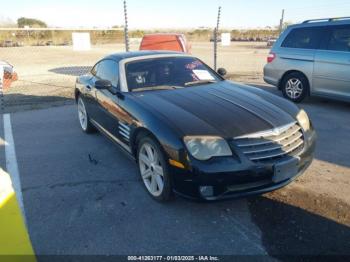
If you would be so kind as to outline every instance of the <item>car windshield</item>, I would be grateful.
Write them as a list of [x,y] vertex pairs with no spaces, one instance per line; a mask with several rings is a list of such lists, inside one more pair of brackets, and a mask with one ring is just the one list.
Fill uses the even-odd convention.
[[126,78],[129,91],[145,91],[149,90],[172,89],[183,88],[191,86],[214,83],[222,80],[214,71],[198,59],[191,57],[169,57],[165,58],[160,58],[135,61],[126,64]]

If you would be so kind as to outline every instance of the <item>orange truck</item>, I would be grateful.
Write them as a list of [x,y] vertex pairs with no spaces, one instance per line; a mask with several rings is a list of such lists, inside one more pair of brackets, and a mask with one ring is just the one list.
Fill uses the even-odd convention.
[[0,60],[0,87],[1,85],[4,90],[9,89],[12,83],[13,82],[18,80],[18,76],[16,72],[14,70],[13,66],[8,63],[4,61]]
[[173,34],[170,33],[166,34],[149,34],[144,36],[141,42],[140,49],[141,50],[161,50],[181,52],[190,54],[191,52],[191,46],[188,42],[184,34]]

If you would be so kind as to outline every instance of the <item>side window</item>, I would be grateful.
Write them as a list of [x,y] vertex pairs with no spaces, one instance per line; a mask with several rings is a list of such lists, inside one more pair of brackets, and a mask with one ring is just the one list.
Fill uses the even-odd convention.
[[292,29],[292,30],[283,42],[282,47],[290,48],[309,49],[318,49],[320,46],[321,39],[323,34],[324,31],[325,33],[325,29],[320,27],[309,27],[311,28],[306,28]]
[[350,26],[342,26],[340,27],[333,27],[331,30],[330,37],[327,50],[339,51],[350,52]]
[[115,61],[111,60],[102,60],[98,65],[95,76],[100,79],[110,81],[114,87],[118,87],[119,75],[119,70],[118,65]]

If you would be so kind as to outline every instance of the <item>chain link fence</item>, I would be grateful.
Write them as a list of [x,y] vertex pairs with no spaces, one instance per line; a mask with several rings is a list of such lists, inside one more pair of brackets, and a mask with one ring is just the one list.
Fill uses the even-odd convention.
[[[10,87],[3,86],[2,113],[41,108],[74,102],[73,96],[76,77],[87,73],[97,61],[108,54],[125,51],[123,29],[108,29],[104,30],[96,29],[87,30],[55,29],[0,29],[0,61],[4,61],[13,66],[18,76],[18,80],[11,83]],[[262,71],[269,51],[266,42],[243,42],[235,41],[228,47],[219,46],[218,53],[218,67],[225,67],[229,73],[229,78],[246,83],[257,82],[262,82]],[[210,36],[197,38],[189,33],[188,37],[192,44],[192,53],[213,67],[213,44],[209,40]],[[72,33],[90,33],[91,49],[84,51],[76,50],[73,45]],[[139,46],[139,39],[131,39],[130,51],[137,50]],[[141,32],[136,32],[137,38],[142,36]]]
[[[89,30],[37,29],[2,29],[0,32],[0,60],[12,65],[18,77],[17,81],[12,82],[10,87],[3,85],[3,112],[31,109],[72,102],[74,86],[76,77],[87,73],[97,60],[109,53],[117,52],[123,50],[123,31],[118,29],[98,30],[93,29]],[[89,33],[91,44],[91,50],[80,51],[73,48],[72,33]]]

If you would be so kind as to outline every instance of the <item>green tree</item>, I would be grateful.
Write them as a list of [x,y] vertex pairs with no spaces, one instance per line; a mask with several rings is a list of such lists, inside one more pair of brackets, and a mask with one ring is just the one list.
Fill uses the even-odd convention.
[[28,26],[34,28],[34,27],[45,28],[47,27],[46,23],[40,20],[32,18],[28,18],[22,17],[17,20],[17,24],[19,28],[25,28],[23,27]]

